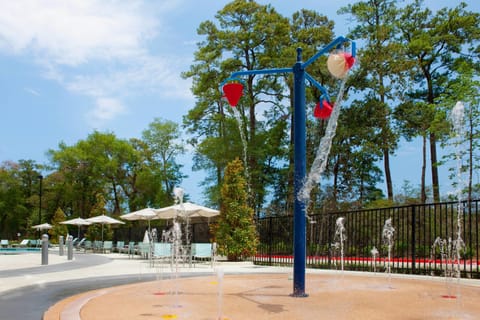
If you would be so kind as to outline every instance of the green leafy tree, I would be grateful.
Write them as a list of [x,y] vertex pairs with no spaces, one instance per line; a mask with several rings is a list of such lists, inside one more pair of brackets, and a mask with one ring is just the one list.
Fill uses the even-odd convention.
[[[357,111],[365,113],[372,119],[371,124],[377,133],[371,136],[372,141],[370,148],[374,154],[382,153],[383,167],[388,200],[393,201],[394,196],[390,164],[390,157],[397,147],[398,137],[392,126],[392,106],[395,102],[395,85],[399,79],[399,70],[406,65],[401,62],[402,58],[401,51],[395,37],[397,31],[396,22],[398,15],[395,0],[370,0],[357,2],[341,9],[339,13],[351,15],[357,23],[351,32],[350,38],[364,41],[358,55],[361,66],[353,77],[352,85],[359,91],[363,93],[363,107]],[[372,146],[376,146],[375,151]]]
[[[304,50],[305,57],[313,54],[318,47],[331,41],[333,33],[333,21],[314,11],[302,10],[294,14],[290,21],[276,12],[270,5],[264,6],[253,1],[237,0],[231,2],[218,12],[215,22],[209,21],[203,22],[198,29],[199,34],[205,36],[205,41],[199,43],[199,48],[195,55],[195,63],[183,76],[193,78],[193,92],[197,98],[197,102],[183,121],[193,137],[190,141],[196,149],[195,168],[206,169],[209,174],[205,183],[210,200],[214,202],[219,199],[219,187],[226,164],[236,157],[246,158],[245,165],[248,172],[246,176],[249,189],[249,202],[258,214],[266,202],[266,192],[273,192],[274,207],[282,207],[281,212],[288,211],[293,200],[293,135],[287,130],[292,126],[293,84],[291,75],[268,76],[264,75],[252,75],[243,77],[244,83],[244,96],[236,107],[238,117],[242,120],[240,126],[235,122],[232,111],[221,99],[221,94],[217,87],[233,72],[293,66],[296,60],[296,47],[301,46]],[[315,77],[319,74],[322,83],[329,79],[325,64],[315,63],[311,68],[311,72]],[[319,93],[312,89],[308,94],[309,101],[318,101]],[[246,156],[242,143],[241,135],[245,136],[246,148]]]
[[221,189],[221,199],[220,216],[218,221],[213,228],[213,233],[218,246],[218,250],[219,254],[226,255],[229,260],[237,260],[255,255],[258,242],[254,220],[254,210],[248,204],[247,186],[244,174],[244,168],[241,161],[237,158],[229,163],[225,169],[224,179]]
[[[50,155],[52,166],[55,170],[49,177],[52,182],[50,188],[58,197],[54,203],[63,208],[68,215],[74,214],[86,218],[96,202],[95,194],[103,194],[106,202],[106,207],[112,214],[119,214],[124,211],[134,211],[147,206],[165,206],[167,195],[171,194],[163,187],[178,184],[182,177],[180,171],[181,167],[175,163],[175,154],[169,154],[170,149],[174,150],[179,143],[172,138],[172,134],[179,136],[177,125],[173,123],[167,125],[169,130],[164,130],[161,122],[155,121],[145,133],[145,141],[138,139],[123,140],[119,139],[112,133],[103,133],[95,131],[84,140],[79,141],[71,146],[61,143],[58,150],[51,150]],[[174,127],[175,133],[169,129]]]
[[405,140],[410,141],[415,137],[421,136],[422,140],[422,148],[421,152],[422,158],[420,184],[420,199],[421,203],[425,203],[428,197],[427,192],[426,178],[427,164],[427,151],[428,131],[432,124],[432,120],[435,116],[435,107],[430,104],[426,104],[420,101],[409,101],[407,100],[399,105],[394,112],[395,119],[400,123],[399,130],[405,139]]
[[80,217],[85,218],[89,217],[89,214],[95,201],[95,194],[104,192],[106,182],[98,165],[103,161],[97,161],[90,149],[92,145],[85,140],[80,140],[74,146],[69,146],[64,143],[60,143],[57,150],[50,150],[49,153],[51,163],[58,176],[59,186],[58,192],[61,192],[64,203],[69,209],[63,211],[78,213]]
[[332,146],[329,158],[329,168],[328,172],[332,179],[331,197],[327,197],[327,209],[331,210],[361,208],[370,202],[374,201],[383,196],[381,190],[375,187],[381,179],[381,171],[376,164],[382,151],[377,148],[375,117],[371,117],[371,111],[366,111],[363,102],[355,100],[349,107],[342,110],[339,121],[335,137],[335,142]]
[[[17,162],[7,161],[0,164],[0,233],[4,238],[11,239],[16,239],[18,234],[25,237],[35,234],[35,230],[30,228],[33,225],[38,223],[40,199],[39,194],[39,175],[43,167],[32,160],[20,160]],[[48,211],[49,210],[45,210],[47,201],[43,201],[42,205],[43,208],[42,215],[45,219]],[[43,200],[50,197],[50,194],[44,194]]]
[[448,131],[445,112],[438,106],[437,99],[444,91],[449,79],[455,72],[455,63],[462,58],[464,47],[473,43],[478,43],[479,37],[480,14],[466,11],[467,4],[462,3],[454,8],[444,8],[434,13],[429,9],[424,7],[422,0],[417,0],[401,9],[401,16],[397,21],[399,33],[398,39],[401,44],[410,67],[405,74],[407,78],[406,99],[417,103],[421,102],[423,107],[428,108],[429,119],[424,120],[431,125],[425,130],[429,140],[433,199],[436,203],[440,200],[439,177],[438,173],[437,142],[445,136]]
[[[272,201],[269,210],[277,214],[293,214],[294,190],[294,145],[293,123],[294,87],[292,74],[288,74],[283,77],[282,87],[275,88],[279,103],[275,103],[273,108],[266,114],[275,131],[271,129],[270,140],[281,142],[280,145],[272,143],[267,145],[276,148],[272,150],[266,149],[270,156],[269,166],[265,168],[268,173],[271,184]],[[324,15],[312,10],[303,9],[293,13],[289,21],[290,28],[288,42],[284,43],[280,51],[273,55],[276,67],[292,66],[295,62],[298,47],[302,47],[302,54],[305,60],[317,53],[318,48],[322,48],[333,40],[333,32],[334,22]],[[313,119],[313,110],[322,93],[315,87],[306,85],[306,92],[307,124],[306,131],[307,140],[306,161],[309,167],[313,162],[319,142],[324,133],[326,122]],[[326,56],[322,56],[309,66],[308,73],[320,83],[326,87],[335,90],[336,81],[330,76],[326,66]],[[320,201],[320,188],[313,188],[311,198],[316,198]]]
[[[87,239],[94,241],[108,240],[112,240],[113,232],[111,227],[108,223],[103,225],[99,223],[95,223],[88,226],[86,234]],[[103,195],[100,193],[96,195],[96,201],[90,213],[90,217],[93,217],[101,215],[107,215],[106,203]]]
[[154,175],[154,181],[164,187],[157,190],[159,192],[157,202],[166,205],[171,201],[171,195],[175,186],[179,184],[183,177],[180,171],[182,166],[176,162],[178,156],[182,155],[185,151],[178,124],[171,121],[156,118],[142,134],[143,140],[148,148],[150,161],[149,165]]
[[61,208],[57,208],[51,221],[52,227],[48,232],[48,233],[50,237],[50,242],[53,243],[58,243],[58,237],[60,236],[64,236],[66,241],[66,237],[68,232],[68,227],[65,225],[59,223],[65,221],[65,214]]
[[451,173],[450,176],[456,189],[460,188],[458,182],[456,161],[457,153],[461,154],[463,164],[461,168],[462,174],[466,175],[465,186],[466,190],[461,190],[467,194],[467,199],[472,201],[475,191],[478,192],[478,186],[474,186],[474,174],[479,168],[480,155],[478,151],[480,147],[480,100],[479,96],[480,84],[478,77],[480,73],[471,59],[469,59],[458,64],[457,68],[459,76],[451,80],[444,93],[438,99],[440,105],[444,107],[450,119],[453,106],[459,101],[464,103],[465,111],[465,127],[462,128],[463,136],[459,137],[454,137],[452,132],[451,138],[444,142],[442,146],[453,150],[444,156],[443,161],[453,161],[456,163],[449,169]]
[[124,161],[121,170],[121,181],[120,185],[128,203],[128,211],[131,212],[147,207],[158,207],[163,204],[159,199],[159,194],[163,194],[162,184],[158,183],[159,180],[158,169],[153,163],[150,149],[146,143],[139,139],[133,138],[128,141],[130,147],[123,155]]
[[5,162],[0,165],[0,234],[3,239],[16,239],[16,233],[24,234],[28,231],[27,218],[29,214],[27,196],[22,191],[22,186],[20,178],[19,180],[19,169],[18,164],[11,162]]
[[[193,91],[198,97],[198,102],[185,119],[185,123],[190,133],[196,137],[191,142],[196,146],[195,167],[209,170],[206,183],[211,185],[209,190],[210,200],[219,199],[219,186],[222,179],[222,174],[227,163],[236,157],[247,158],[246,165],[249,173],[247,182],[251,190],[248,201],[255,210],[259,210],[265,201],[266,189],[269,183],[267,165],[273,159],[267,151],[272,149],[268,143],[273,143],[273,150],[281,141],[271,139],[269,134],[271,129],[278,133],[276,125],[258,118],[260,104],[266,100],[265,96],[275,96],[274,92],[279,93],[271,88],[278,88],[278,83],[273,77],[245,76],[244,96],[236,108],[242,123],[241,127],[236,124],[232,111],[222,100],[218,86],[234,71],[270,68],[276,66],[275,59],[284,44],[288,43],[288,20],[280,15],[270,6],[262,6],[254,1],[236,0],[226,5],[216,16],[217,23],[210,21],[203,22],[198,29],[198,33],[205,36],[205,41],[201,42],[195,56],[195,63],[183,76],[193,78]],[[245,157],[241,137],[243,133],[247,145]]]

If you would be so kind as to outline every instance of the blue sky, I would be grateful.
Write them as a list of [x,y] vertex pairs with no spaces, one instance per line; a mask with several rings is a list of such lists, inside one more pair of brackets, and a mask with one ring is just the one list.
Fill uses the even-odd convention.
[[[9,160],[32,159],[42,163],[46,162],[45,151],[56,148],[61,140],[69,145],[87,137],[94,129],[113,132],[120,138],[140,137],[143,130],[157,117],[179,122],[195,102],[190,90],[190,81],[181,79],[180,73],[187,70],[192,63],[197,41],[204,40],[195,34],[198,26],[204,20],[214,20],[214,14],[230,1],[219,0],[119,1],[89,0],[75,1],[53,0],[34,1],[24,0],[0,0],[0,88],[1,106],[0,129],[0,162]],[[270,3],[283,15],[288,16],[302,8],[316,10],[328,16],[336,22],[336,35],[345,35],[351,26],[347,21],[348,16],[338,16],[335,11],[351,2],[346,0],[326,1],[303,0],[291,1],[280,0],[276,1],[256,1],[262,4]],[[404,144],[393,160],[394,184],[399,187],[407,179],[416,185],[420,180],[419,144]],[[203,201],[198,185],[203,176],[201,172],[191,172],[190,154],[181,159],[189,176],[181,186],[197,203]],[[456,5],[461,1],[445,0],[430,0],[425,2],[433,9]],[[480,11],[479,1],[467,1],[470,10]]]

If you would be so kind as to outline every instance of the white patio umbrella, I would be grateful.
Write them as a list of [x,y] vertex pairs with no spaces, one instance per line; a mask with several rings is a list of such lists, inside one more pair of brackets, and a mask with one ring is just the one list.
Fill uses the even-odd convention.
[[76,218],[60,222],[60,224],[73,225],[79,226],[78,227],[78,233],[77,238],[81,237],[80,236],[80,227],[84,225],[89,225],[92,223],[87,221],[86,220],[79,217],[80,218]]
[[120,216],[121,219],[132,221],[139,220],[147,220],[148,222],[148,229],[150,233],[150,222],[151,220],[160,219],[160,217],[156,214],[155,209],[149,208],[145,208],[140,210],[131,212]]
[[189,219],[193,217],[205,217],[209,218],[220,214],[220,211],[199,205],[190,202],[182,203],[167,207],[158,209],[155,210],[158,216],[163,219],[176,219],[177,217],[181,217],[185,219],[187,224],[186,229],[186,238],[189,242]]
[[197,217],[211,217],[219,215],[220,211],[199,205],[190,202],[182,203],[167,207],[158,209],[155,209],[156,214],[162,219],[172,219],[178,217],[188,218]]
[[35,225],[30,228],[32,228],[37,230],[38,231],[51,229],[52,227],[53,226],[47,223],[42,223],[44,224]]
[[107,224],[124,224],[124,222],[120,221],[105,215],[101,215],[97,216],[86,219],[85,220],[91,223],[100,223],[102,226],[102,242],[103,240],[103,233],[104,225]]

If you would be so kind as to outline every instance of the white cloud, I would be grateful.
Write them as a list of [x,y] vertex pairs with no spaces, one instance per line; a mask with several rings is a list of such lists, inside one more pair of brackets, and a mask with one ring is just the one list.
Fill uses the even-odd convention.
[[91,127],[96,128],[102,127],[104,123],[109,121],[117,116],[126,112],[126,109],[122,103],[118,100],[113,98],[108,98],[102,97],[97,99],[96,100],[96,105],[94,109],[90,111],[87,115],[87,120]]
[[181,70],[179,57],[170,58],[153,54],[151,48],[161,35],[159,31],[166,32],[169,28],[162,23],[162,17],[182,3],[185,0],[178,0],[151,2],[139,0],[122,1],[118,0],[89,0],[75,1],[53,0],[17,0],[2,2],[0,13],[0,51],[8,54],[25,56],[43,67],[44,77],[58,82],[71,92],[90,97],[93,105],[87,116],[90,122],[99,125],[114,119],[118,115],[128,110],[124,103],[125,97],[150,92],[154,92],[182,98],[190,98],[189,81],[181,80],[179,74]]
[[184,80],[180,78],[179,74],[182,67],[166,60],[150,56],[139,57],[128,65],[119,69],[113,70],[107,73],[101,72],[78,75],[70,79],[63,80],[70,91],[95,97],[106,95],[113,95],[119,97],[123,97],[145,93],[160,92],[166,97],[171,96],[186,99],[192,98],[189,90],[190,80]]
[[0,10],[0,48],[14,53],[33,52],[37,58],[47,60],[56,64],[73,66],[88,62],[93,59],[118,59],[135,56],[144,51],[144,42],[155,36],[155,31],[159,26],[159,21],[150,14],[136,1],[101,1],[95,0],[73,1],[51,0],[38,1],[18,0],[2,2],[2,10]]

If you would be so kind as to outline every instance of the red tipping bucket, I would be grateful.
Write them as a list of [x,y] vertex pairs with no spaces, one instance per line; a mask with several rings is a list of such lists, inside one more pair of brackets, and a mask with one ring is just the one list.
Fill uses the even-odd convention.
[[322,103],[322,105],[320,105],[320,102],[317,103],[314,109],[314,117],[316,118],[325,119],[329,118],[331,114],[333,109],[333,105],[328,102],[327,100],[323,100]]
[[355,58],[349,53],[345,53],[343,54],[345,59],[347,68],[350,69],[351,69],[355,62]]
[[235,107],[240,99],[243,93],[243,86],[241,83],[233,82],[229,82],[231,83],[226,83],[223,87],[224,96],[226,97],[229,103],[232,107]]

